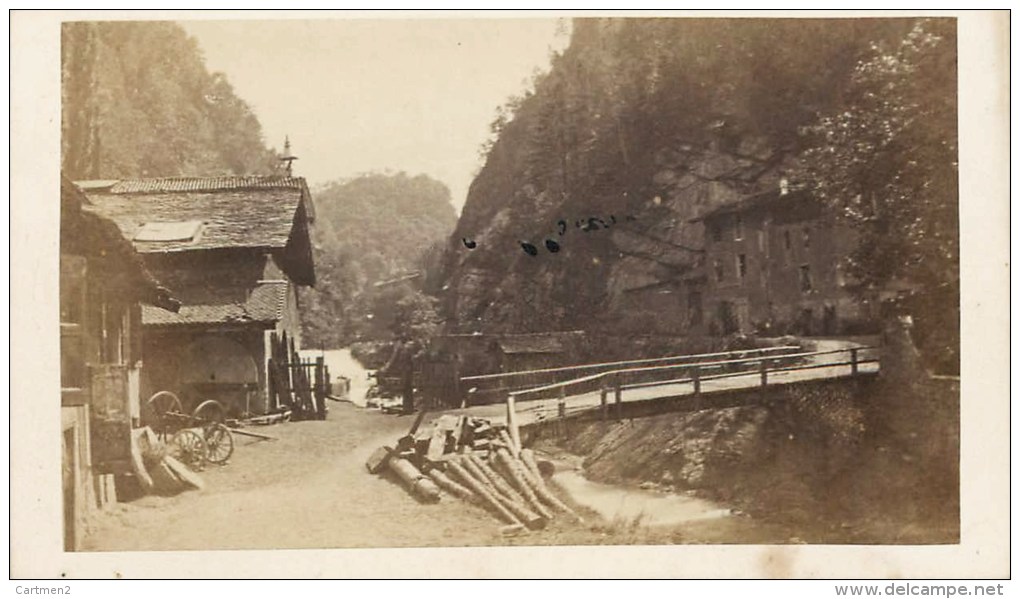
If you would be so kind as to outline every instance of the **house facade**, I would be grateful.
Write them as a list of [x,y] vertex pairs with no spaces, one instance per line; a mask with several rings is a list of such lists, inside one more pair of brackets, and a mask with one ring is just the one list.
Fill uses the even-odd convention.
[[851,230],[841,225],[816,201],[804,191],[789,191],[784,187],[716,208],[694,220],[703,224],[705,231],[705,247],[702,290],[692,289],[688,297],[687,312],[698,315],[712,334],[754,333],[767,335],[792,334],[821,336],[852,333],[866,330],[875,317],[872,302],[855,297],[848,288],[851,284],[841,265],[843,258],[851,252],[856,241]]
[[60,284],[61,426],[65,550],[78,549],[91,510],[115,501],[114,476],[130,472],[130,434],[140,417],[140,394],[142,309],[155,308],[172,315],[180,306],[147,270],[138,254],[113,222],[93,212],[94,208],[79,188],[64,178],[61,183]]
[[182,304],[177,313],[146,305],[141,311],[145,368],[141,383],[143,397],[165,390],[178,394],[187,410],[210,398],[222,403],[231,417],[271,413],[280,408],[271,397],[271,356],[280,354],[280,345],[300,347],[300,326],[297,287],[315,285],[309,227],[314,219],[314,207],[304,179],[284,176],[246,177],[182,178],[90,182],[82,183],[96,210],[113,220],[142,256],[147,268],[162,282],[173,289]]

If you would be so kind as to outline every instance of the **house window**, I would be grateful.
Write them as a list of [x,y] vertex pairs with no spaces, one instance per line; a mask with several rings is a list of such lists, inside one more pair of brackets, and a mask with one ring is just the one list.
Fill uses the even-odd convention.
[[744,239],[744,222],[742,216],[735,216],[734,235],[734,240],[738,241]]
[[805,249],[809,249],[811,245],[811,239],[810,230],[807,226],[803,230],[803,246]]
[[722,234],[721,227],[717,224],[712,225],[710,229],[712,241],[716,242],[720,242],[722,238]]
[[690,325],[696,325],[701,323],[703,317],[702,312],[702,302],[701,293],[697,291],[691,291],[688,296],[688,317]]
[[791,235],[789,230],[785,230],[783,233],[784,250],[788,253],[792,250],[792,244]]
[[722,282],[724,279],[724,268],[722,262],[719,260],[714,260],[714,268],[716,280],[718,282]]
[[812,290],[812,279],[809,265],[802,265],[799,269],[799,275],[800,287],[802,292],[808,292]]
[[747,259],[745,254],[739,254],[737,257],[737,269],[738,275],[740,279],[744,279],[746,277],[747,269]]
[[759,230],[757,233],[758,248],[761,253],[765,254],[766,244],[766,238],[765,231]]

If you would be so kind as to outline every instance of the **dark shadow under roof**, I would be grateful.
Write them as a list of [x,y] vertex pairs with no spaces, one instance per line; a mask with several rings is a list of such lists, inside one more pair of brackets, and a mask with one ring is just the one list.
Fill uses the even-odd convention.
[[180,302],[171,296],[171,292],[160,285],[147,268],[131,243],[123,237],[117,225],[112,221],[88,210],[89,200],[81,190],[65,177],[61,177],[61,224],[60,237],[61,253],[85,256],[91,260],[94,268],[93,274],[113,293],[123,294],[125,298],[158,307],[162,311],[171,315],[180,308]]

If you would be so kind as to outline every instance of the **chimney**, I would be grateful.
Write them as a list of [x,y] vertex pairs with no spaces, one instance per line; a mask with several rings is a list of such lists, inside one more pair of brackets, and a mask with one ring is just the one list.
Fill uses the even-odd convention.
[[292,176],[292,165],[293,161],[298,159],[298,157],[292,155],[290,147],[289,136],[285,136],[285,141],[282,155],[279,160],[285,164],[286,176]]

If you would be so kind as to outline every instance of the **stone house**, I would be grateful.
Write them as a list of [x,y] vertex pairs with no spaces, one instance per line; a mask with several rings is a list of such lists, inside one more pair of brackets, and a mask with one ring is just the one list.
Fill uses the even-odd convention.
[[751,333],[763,334],[833,335],[859,332],[868,328],[877,316],[875,303],[855,297],[851,292],[851,285],[841,263],[856,243],[852,230],[841,224],[807,193],[799,190],[791,191],[784,186],[715,208],[692,220],[703,224],[705,242],[703,291],[692,290],[687,312],[702,314],[710,332],[716,334]]

